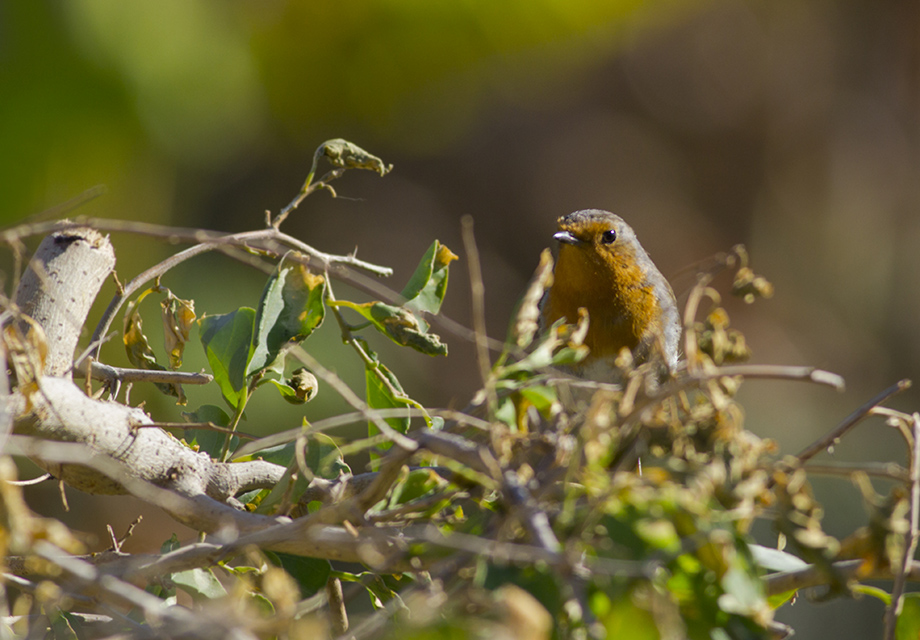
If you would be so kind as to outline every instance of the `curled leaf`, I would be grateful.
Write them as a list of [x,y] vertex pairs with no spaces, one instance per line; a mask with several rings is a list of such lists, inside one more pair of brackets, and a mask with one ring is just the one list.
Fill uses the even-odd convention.
[[350,169],[354,168],[374,171],[384,177],[392,168],[392,164],[387,165],[378,157],[371,154],[365,150],[350,142],[341,138],[326,141],[317,149],[314,160],[315,163],[321,157],[325,156],[333,166]]
[[340,307],[346,307],[354,310],[371,322],[378,330],[395,342],[403,346],[408,346],[428,355],[447,355],[447,345],[441,342],[440,337],[435,334],[428,333],[413,313],[405,308],[388,305],[381,302],[374,302],[359,304],[347,301],[336,301],[329,304]]
[[[165,371],[165,367],[159,364],[146,336],[143,332],[143,321],[137,309],[138,304],[155,289],[149,289],[143,293],[127,308],[124,320],[123,342],[125,347],[127,356],[132,365],[138,369]],[[177,404],[184,406],[187,402],[182,386],[174,383],[155,383],[156,387],[163,393],[177,398]]]
[[301,368],[293,372],[292,377],[286,381],[268,380],[277,388],[283,399],[292,404],[298,405],[308,402],[314,398],[318,391],[318,382],[315,376],[310,371],[305,368]]
[[161,301],[164,336],[164,343],[169,359],[169,369],[176,370],[181,367],[185,344],[188,342],[191,328],[196,319],[193,300],[181,300],[171,292],[167,292],[167,298]]
[[426,252],[406,286],[401,294],[406,300],[404,306],[413,311],[420,311],[437,314],[446,294],[448,279],[448,265],[459,257],[449,249],[435,240]]
[[48,350],[46,336],[41,326],[31,318],[23,315],[21,323],[12,323],[3,328],[2,337],[6,353],[6,359],[15,374],[18,389],[28,401],[29,396],[38,390],[38,380],[43,374]]

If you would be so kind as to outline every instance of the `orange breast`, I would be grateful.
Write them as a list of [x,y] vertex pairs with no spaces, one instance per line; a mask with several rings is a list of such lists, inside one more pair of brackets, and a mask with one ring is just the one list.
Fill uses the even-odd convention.
[[585,343],[590,349],[589,359],[615,357],[623,347],[633,350],[648,332],[655,329],[658,316],[655,297],[644,273],[627,251],[622,251],[614,256],[600,256],[590,245],[578,246],[562,245],[555,270],[554,283],[549,292],[543,310],[547,326],[563,317],[568,323],[577,320],[579,307],[585,308],[589,315],[589,329]]

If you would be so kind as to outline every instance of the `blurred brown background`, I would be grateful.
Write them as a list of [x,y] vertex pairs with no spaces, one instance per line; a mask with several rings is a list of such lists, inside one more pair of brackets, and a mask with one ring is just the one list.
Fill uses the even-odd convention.
[[[490,334],[498,337],[560,214],[587,207],[609,208],[626,218],[678,292],[692,284],[680,269],[739,243],[747,244],[755,268],[776,283],[776,297],[751,307],[730,303],[733,325],[745,333],[758,362],[817,365],[846,376],[847,394],[799,384],[749,381],[742,394],[750,429],[792,453],[826,431],[867,398],[899,378],[916,376],[920,349],[920,233],[918,163],[920,126],[920,5],[913,1],[865,2],[507,0],[503,3],[372,0],[361,3],[173,0],[152,2],[5,0],[0,9],[0,224],[11,225],[104,183],[108,193],[72,213],[230,231],[261,227],[265,209],[276,211],[293,197],[307,172],[313,150],[326,138],[345,137],[396,165],[387,178],[352,172],[336,183],[339,199],[320,193],[306,200],[284,229],[326,252],[350,253],[397,269],[391,287],[399,290],[434,237],[462,254],[458,220],[472,214],[482,257]],[[446,334],[452,355],[439,361],[374,342],[411,395],[429,406],[463,405],[477,386],[472,346]],[[265,277],[216,255],[185,265],[163,280],[178,296],[195,298],[198,312],[221,313],[256,303]],[[779,617],[796,625],[801,637],[879,637],[882,604],[865,601],[786,607]],[[95,500],[70,492],[71,514],[62,515],[55,488],[30,491],[32,506],[101,535],[106,521],[121,532],[139,508],[125,499]],[[243,428],[258,434],[284,429],[343,409],[328,390],[305,410],[285,409],[265,391]],[[902,443],[882,422],[869,422],[834,451],[835,460],[904,460]],[[866,519],[856,492],[846,480],[816,481],[830,533],[843,536]],[[129,279],[174,250],[151,239],[115,235],[120,279]],[[306,346],[359,386],[360,366],[328,327]],[[469,288],[463,260],[455,265],[444,313],[469,326]],[[156,546],[178,527],[150,513],[131,545]],[[179,420],[179,409],[157,394],[137,388],[132,395],[162,420]],[[190,391],[190,407],[220,400],[215,390]],[[920,395],[907,393],[892,404],[909,411],[920,406]],[[205,366],[199,346],[191,345],[188,369]],[[104,353],[112,363],[125,362],[116,340]],[[152,340],[158,310],[152,301],[145,308]],[[770,544],[769,526],[757,533]]]

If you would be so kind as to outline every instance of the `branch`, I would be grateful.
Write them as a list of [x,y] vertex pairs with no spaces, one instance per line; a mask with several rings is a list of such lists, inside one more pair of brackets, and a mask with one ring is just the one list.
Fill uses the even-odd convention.
[[[143,272],[134,278],[119,292],[111,300],[93,334],[91,342],[96,342],[107,333],[116,313],[124,302],[135,292],[150,281],[160,277],[173,268],[189,259],[213,250],[229,247],[235,247],[247,249],[253,246],[277,253],[283,253],[291,248],[298,250],[318,262],[321,269],[343,264],[361,268],[381,276],[388,276],[392,274],[392,269],[375,265],[359,260],[353,256],[339,256],[322,252],[305,243],[273,228],[234,234],[220,234],[208,231],[181,229],[171,229],[168,236],[172,241],[179,237],[200,243],[172,256]],[[163,226],[160,235],[166,235],[162,231],[168,229]]]
[[[814,565],[809,565],[804,568],[792,571],[771,574],[764,577],[764,582],[767,596],[779,595],[786,592],[830,584],[834,580],[829,576],[830,572],[825,568]],[[863,580],[889,580],[893,578],[892,570],[888,567],[877,569],[868,574],[864,573],[865,563],[861,558],[835,562],[831,566],[832,571],[844,581],[856,579]],[[920,582],[920,563],[911,560],[904,573],[905,579],[914,582]]]
[[[200,385],[210,383],[213,379],[212,375],[202,372],[165,371],[124,368],[107,365],[94,360],[91,364],[91,374],[92,378],[110,383],[151,382]],[[85,370],[81,368],[76,370],[78,377],[85,377]]]
[[107,237],[92,229],[76,226],[67,231],[58,231],[43,240],[17,288],[15,299],[17,307],[41,326],[46,335],[48,350],[45,362],[45,374],[68,377],[77,343],[88,313],[103,283],[115,266],[115,253]]
[[887,388],[861,406],[851,414],[833,430],[799,452],[797,456],[800,462],[805,462],[819,453],[836,443],[852,428],[871,413],[872,409],[886,401],[895,395],[911,387],[911,380],[904,379]]

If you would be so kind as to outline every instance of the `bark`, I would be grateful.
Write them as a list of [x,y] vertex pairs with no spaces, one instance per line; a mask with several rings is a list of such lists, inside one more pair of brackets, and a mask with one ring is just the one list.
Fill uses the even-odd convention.
[[69,377],[75,349],[88,313],[105,279],[111,274],[115,264],[115,254],[109,239],[95,230],[82,228],[53,233],[43,240],[22,278],[16,293],[16,303],[21,311],[33,319],[44,329],[48,346],[45,368],[45,375]]

